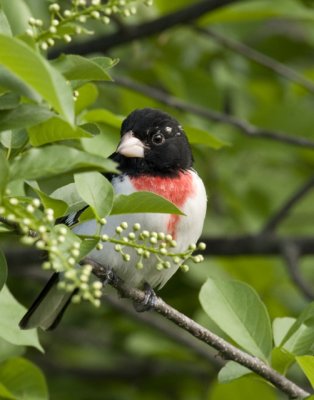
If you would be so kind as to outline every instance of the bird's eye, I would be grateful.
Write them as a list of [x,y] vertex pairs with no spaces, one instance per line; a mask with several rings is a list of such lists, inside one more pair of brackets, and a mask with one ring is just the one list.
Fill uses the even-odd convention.
[[164,135],[161,133],[159,132],[155,134],[152,137],[152,143],[156,145],[160,145],[164,143],[165,139]]

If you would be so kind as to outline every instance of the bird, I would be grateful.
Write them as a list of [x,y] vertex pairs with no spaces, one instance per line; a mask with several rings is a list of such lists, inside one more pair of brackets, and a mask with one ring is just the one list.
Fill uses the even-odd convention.
[[[193,168],[193,157],[190,144],[183,128],[178,121],[167,113],[158,109],[150,108],[136,109],[125,118],[121,126],[121,137],[116,151],[109,157],[118,164],[120,174],[112,174],[108,176],[116,194],[129,194],[139,191],[148,191],[162,196],[173,203],[182,211],[183,215],[155,213],[142,213],[119,215],[108,215],[106,224],[102,228],[101,234],[114,235],[117,226],[125,221],[130,228],[136,223],[140,224],[141,228],[151,232],[162,232],[171,236],[175,241],[174,252],[181,252],[186,250],[189,245],[196,243],[201,234],[206,213],[207,201],[206,191],[202,180]],[[112,243],[104,243],[102,250],[93,250],[87,257],[103,265],[109,266],[122,280],[132,287],[142,288],[146,285],[150,288],[162,288],[179,267],[179,263],[161,271],[156,268],[156,261],[149,258],[143,268],[139,269],[135,268],[136,257],[131,257],[130,262],[123,262]],[[70,302],[73,294],[58,288],[58,283],[62,278],[60,273],[55,272],[19,323],[20,329],[28,329],[40,327],[44,330],[52,330],[57,326]],[[81,211],[65,217],[61,221],[70,227],[75,234],[95,234],[98,225],[96,220],[91,220],[79,222],[78,217]]]

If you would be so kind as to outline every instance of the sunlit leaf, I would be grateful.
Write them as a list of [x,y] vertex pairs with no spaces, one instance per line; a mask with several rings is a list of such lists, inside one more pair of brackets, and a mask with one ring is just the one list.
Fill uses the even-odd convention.
[[243,282],[209,278],[202,287],[200,293],[200,300],[203,308],[210,318],[231,338],[244,349],[267,362],[272,348],[272,334],[269,316],[265,306],[260,299],[255,290]]
[[74,116],[74,110],[73,99],[70,87],[67,85],[65,80],[59,72],[51,67],[47,61],[23,42],[17,39],[0,34],[0,63],[4,66],[11,72],[16,75],[28,85],[35,90],[57,111],[66,119],[73,124]]
[[297,362],[307,377],[311,384],[314,389],[314,356],[312,355],[304,355],[306,356],[302,356],[296,357]]

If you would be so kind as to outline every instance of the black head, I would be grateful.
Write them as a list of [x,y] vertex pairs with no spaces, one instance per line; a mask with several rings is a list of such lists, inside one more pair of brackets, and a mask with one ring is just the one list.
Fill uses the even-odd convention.
[[121,140],[114,158],[120,163],[120,169],[134,175],[141,173],[156,175],[160,174],[165,175],[174,175],[182,170],[186,170],[192,167],[193,160],[191,150],[186,136],[178,121],[166,113],[156,109],[146,108],[134,110],[123,122],[121,129]]

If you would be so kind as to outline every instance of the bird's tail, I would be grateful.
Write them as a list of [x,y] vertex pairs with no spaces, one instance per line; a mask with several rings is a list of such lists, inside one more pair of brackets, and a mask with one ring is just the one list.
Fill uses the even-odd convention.
[[35,300],[27,312],[20,321],[19,325],[21,329],[30,329],[39,327],[45,330],[52,330],[57,326],[61,319],[75,292],[67,292],[58,288],[58,283],[60,279],[60,273],[54,273],[41,292]]

